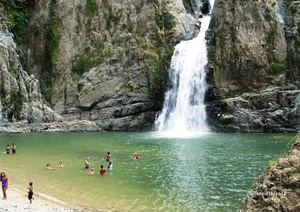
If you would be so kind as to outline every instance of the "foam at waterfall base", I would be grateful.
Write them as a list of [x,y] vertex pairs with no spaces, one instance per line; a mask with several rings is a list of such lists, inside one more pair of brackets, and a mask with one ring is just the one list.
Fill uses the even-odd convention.
[[183,130],[182,131],[178,130],[174,131],[175,130],[167,130],[165,131],[157,131],[152,133],[152,137],[157,138],[185,138],[183,139],[197,138],[209,135],[211,133],[209,130],[205,131],[200,131],[202,132],[197,131],[193,131]]

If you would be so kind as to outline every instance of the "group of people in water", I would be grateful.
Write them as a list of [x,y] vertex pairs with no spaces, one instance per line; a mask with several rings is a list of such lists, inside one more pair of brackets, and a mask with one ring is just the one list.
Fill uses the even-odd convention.
[[[0,180],[2,189],[3,197],[2,199],[5,200],[7,199],[7,194],[6,192],[8,188],[8,178],[5,173],[6,172],[1,172],[0,175]],[[11,145],[6,145],[5,152],[7,154],[16,154],[16,146],[14,143]],[[28,195],[27,195],[30,202],[31,204],[33,199],[33,182],[29,182],[28,191]]]
[[11,153],[15,154],[16,152],[16,146],[14,143],[11,145],[7,144],[6,148],[5,149],[6,154],[10,154]]
[[[107,169],[105,169],[103,164],[100,165],[100,167],[99,172],[100,176],[104,176],[107,172],[108,171],[112,171],[113,167],[113,158],[111,153],[109,152],[107,152],[103,159],[104,161],[108,162],[108,164]],[[89,169],[91,170],[87,173],[90,175],[94,175],[95,173],[94,167],[90,169],[90,158],[91,157],[87,157],[84,161],[84,167],[87,171]],[[138,153],[136,152],[132,155],[132,159],[135,160],[139,160],[140,158]]]
[[[106,170],[102,164],[100,166],[99,172],[100,176],[104,176],[107,172],[108,171],[112,171],[113,163],[113,158],[111,153],[107,152],[103,159],[104,161],[108,162],[108,165]],[[3,200],[7,199],[7,195],[6,193],[8,186],[8,179],[5,173],[1,171],[0,176],[0,180],[2,187],[3,196]],[[84,162],[84,169],[89,170],[88,175],[94,175],[95,173],[94,167],[90,169],[90,157],[87,157]],[[33,194],[33,182],[29,182],[28,190],[27,195],[30,202],[31,204],[33,199],[34,201]],[[7,145],[5,149],[6,154],[11,154],[9,153],[15,154],[16,152],[16,146],[17,145],[13,144],[11,145]],[[136,151],[132,156],[133,161],[134,160],[139,160],[140,158],[139,154]],[[56,169],[52,167],[50,163],[46,163],[46,169],[49,170],[54,170]],[[61,160],[58,164],[58,169],[63,169],[64,165],[62,161]]]
[[[49,170],[56,170],[50,165],[52,164],[48,163],[46,165],[46,169]],[[61,169],[65,168],[64,167],[64,165],[62,161],[61,160],[58,164],[58,168]]]

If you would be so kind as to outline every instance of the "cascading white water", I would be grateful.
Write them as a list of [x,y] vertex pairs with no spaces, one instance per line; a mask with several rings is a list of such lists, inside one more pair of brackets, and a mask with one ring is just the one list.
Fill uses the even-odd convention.
[[[205,36],[206,32],[208,29],[211,17],[208,15],[201,18],[201,28],[199,34],[192,40],[180,42],[175,48],[174,54],[173,54],[169,71],[170,88],[166,93],[163,108],[155,123],[156,130],[160,132],[164,132],[172,136],[187,136],[192,133],[202,133],[209,132],[209,128],[206,122],[206,111],[204,103],[204,98],[207,87],[207,84],[205,79],[206,75],[206,66],[208,62],[207,53],[207,48]],[[214,0],[209,1],[212,9]]]

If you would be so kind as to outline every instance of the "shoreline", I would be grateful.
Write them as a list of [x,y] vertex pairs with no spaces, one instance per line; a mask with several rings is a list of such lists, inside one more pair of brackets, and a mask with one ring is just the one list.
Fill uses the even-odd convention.
[[8,196],[7,200],[0,200],[1,201],[0,212],[4,211],[7,212],[21,212],[25,211],[36,212],[44,211],[51,212],[63,211],[68,212],[78,212],[83,211],[82,209],[75,206],[73,206],[67,203],[55,198],[42,193],[36,192],[34,192],[34,199],[31,205],[27,197],[27,192],[15,187],[9,187],[7,191]]
[[51,122],[33,123],[21,122],[8,123],[10,122],[0,123],[0,134],[20,134],[24,133],[41,132],[100,132],[104,130],[100,128],[99,128],[95,122],[86,120],[77,120],[73,121],[69,121]]

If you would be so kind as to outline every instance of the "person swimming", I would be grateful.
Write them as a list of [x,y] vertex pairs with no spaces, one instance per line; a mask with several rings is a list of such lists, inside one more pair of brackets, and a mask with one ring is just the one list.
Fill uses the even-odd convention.
[[140,158],[138,153],[136,152],[135,152],[132,157],[133,160],[139,160]]
[[46,169],[49,170],[54,170],[51,166],[51,164],[49,163],[46,164]]

